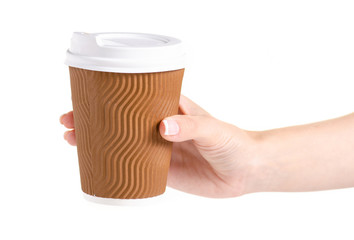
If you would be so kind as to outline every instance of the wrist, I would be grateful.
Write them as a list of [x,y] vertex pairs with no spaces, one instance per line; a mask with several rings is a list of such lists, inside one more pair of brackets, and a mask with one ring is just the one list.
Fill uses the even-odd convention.
[[274,166],[270,163],[272,158],[269,154],[269,145],[266,131],[246,131],[249,137],[250,141],[250,146],[252,154],[248,160],[248,174],[244,191],[244,194],[258,192],[263,192],[272,191],[273,187],[272,186],[274,183],[273,178],[275,170]]

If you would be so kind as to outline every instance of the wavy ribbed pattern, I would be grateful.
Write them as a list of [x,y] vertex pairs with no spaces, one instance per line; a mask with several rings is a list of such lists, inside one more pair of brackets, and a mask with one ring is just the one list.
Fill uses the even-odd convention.
[[89,96],[88,87],[85,75],[85,72],[70,68],[71,87],[72,93],[72,98],[74,113],[75,125],[76,138],[78,143],[77,146],[79,162],[80,170],[80,175],[82,190],[89,194],[93,194],[93,186],[91,152],[90,134],[89,121],[90,112],[89,107]]
[[[76,86],[73,90],[73,99],[75,123],[78,145],[79,158],[82,188],[86,193],[102,197],[117,198],[145,198],[162,194],[165,190],[172,149],[172,144],[161,137],[158,128],[160,121],[164,118],[178,113],[178,106],[181,87],[184,70],[171,71],[158,73],[130,74],[101,72],[71,68],[72,86]],[[82,98],[89,102],[86,106],[78,105],[75,101],[83,102]],[[81,111],[86,114],[76,114],[76,111]],[[87,86],[82,86],[84,78]]]

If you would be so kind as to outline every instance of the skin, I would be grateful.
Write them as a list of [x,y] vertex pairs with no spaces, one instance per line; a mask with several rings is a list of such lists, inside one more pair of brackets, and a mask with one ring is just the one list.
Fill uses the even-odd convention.
[[[179,133],[172,135],[165,135],[165,121],[161,122],[159,128],[161,136],[167,140],[173,142],[173,148],[167,186],[189,193],[207,197],[217,198],[234,197],[249,193],[269,191],[310,191],[350,187],[354,187],[354,114],[347,115],[339,118],[316,123],[258,132],[244,130],[215,118],[202,108],[188,98],[182,95],[179,104],[179,114],[165,118],[170,127],[173,122],[178,125]],[[61,116],[60,122],[70,130],[64,133],[64,137],[70,145],[76,146],[73,113],[70,112]]]

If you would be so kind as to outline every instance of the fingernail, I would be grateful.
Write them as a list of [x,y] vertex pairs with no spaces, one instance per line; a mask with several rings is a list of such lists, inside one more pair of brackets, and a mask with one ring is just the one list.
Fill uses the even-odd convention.
[[179,130],[179,127],[176,121],[172,120],[163,120],[163,122],[165,129],[164,135],[174,135],[178,134]]

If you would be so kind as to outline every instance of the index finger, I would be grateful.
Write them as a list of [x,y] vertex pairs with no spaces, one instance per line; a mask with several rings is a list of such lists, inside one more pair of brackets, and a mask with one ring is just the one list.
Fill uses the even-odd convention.
[[74,122],[73,111],[71,111],[67,113],[62,115],[60,118],[60,123],[64,125],[66,128],[73,129],[74,127]]

